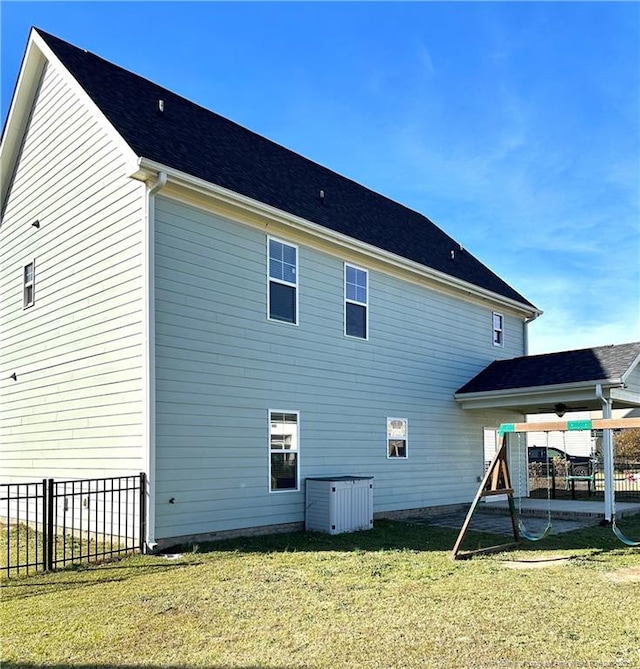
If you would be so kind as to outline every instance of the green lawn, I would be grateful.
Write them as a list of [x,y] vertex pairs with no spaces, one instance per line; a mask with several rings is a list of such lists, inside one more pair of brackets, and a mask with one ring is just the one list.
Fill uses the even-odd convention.
[[[481,667],[640,667],[640,550],[622,547],[607,528],[596,527],[548,538],[522,550],[453,563],[448,556],[458,531],[380,520],[371,531],[347,535],[293,534],[231,541],[199,547],[175,559],[158,556],[138,556],[97,567],[79,568],[3,582],[2,598],[2,667],[199,667],[216,668],[285,667],[291,669]],[[465,548],[504,541],[502,537],[471,534]],[[640,537],[640,516],[622,526],[629,536]]]

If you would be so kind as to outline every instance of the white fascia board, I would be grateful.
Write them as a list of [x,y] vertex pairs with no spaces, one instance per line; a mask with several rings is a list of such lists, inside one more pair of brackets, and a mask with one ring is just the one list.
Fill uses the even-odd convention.
[[34,44],[37,48],[50,63],[60,70],[66,83],[90,111],[109,138],[118,148],[121,152],[127,164],[131,164],[137,161],[138,157],[121,135],[115,128],[88,94],[57,57],[38,33],[35,29],[32,29],[29,42]]
[[146,181],[153,178],[160,172],[167,172],[170,182],[218,200],[223,203],[272,220],[311,236],[325,240],[329,240],[335,245],[350,251],[358,253],[426,279],[444,288],[488,301],[529,317],[537,317],[544,313],[536,308],[497,294],[416,262],[348,236],[248,197],[148,159],[142,158],[136,163],[131,164],[130,177]]
[[640,355],[638,355],[621,377],[623,382],[626,383],[629,377],[634,371],[637,366],[640,362]]
[[0,145],[0,200],[5,203],[12,181],[15,164],[22,145],[25,132],[31,115],[30,110],[39,86],[46,60],[39,49],[34,44],[30,36],[24,55],[8,113]]
[[611,390],[610,396],[612,400],[622,403],[629,406],[640,407],[640,394],[633,392],[620,388],[615,388]]

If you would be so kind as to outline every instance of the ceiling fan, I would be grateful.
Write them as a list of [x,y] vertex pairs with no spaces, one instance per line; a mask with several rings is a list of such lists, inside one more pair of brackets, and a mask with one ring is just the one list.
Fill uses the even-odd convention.
[[[553,405],[553,409],[557,416],[561,418],[569,411],[584,411],[589,410],[589,406],[569,406],[564,403],[560,402]],[[538,407],[538,411],[542,413],[548,413],[550,407]]]

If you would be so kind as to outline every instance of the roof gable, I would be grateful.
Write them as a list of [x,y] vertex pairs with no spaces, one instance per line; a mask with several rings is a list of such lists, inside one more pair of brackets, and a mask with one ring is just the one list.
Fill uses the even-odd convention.
[[457,391],[456,396],[472,393],[483,393],[520,388],[527,388],[603,381],[608,380],[621,383],[640,362],[640,342],[618,345],[614,345],[515,358],[508,360],[494,361],[470,381]]
[[[198,178],[404,258],[523,305],[537,312],[531,303],[462,247],[426,217],[265,138],[158,85],[38,29],[37,34],[78,83],[100,111],[136,155]],[[159,100],[163,100],[163,111],[159,111]]]

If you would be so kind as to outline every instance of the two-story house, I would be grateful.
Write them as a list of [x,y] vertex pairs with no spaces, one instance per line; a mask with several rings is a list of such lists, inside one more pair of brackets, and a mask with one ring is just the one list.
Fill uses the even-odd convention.
[[3,135],[1,148],[0,305],[0,363],[2,480],[31,480],[45,476],[77,478],[144,472],[148,474],[148,543],[154,545],[185,537],[296,527],[304,520],[304,484],[307,477],[346,475],[373,477],[376,514],[468,503],[483,471],[485,428],[513,418],[513,412],[497,407],[465,411],[453,394],[491,362],[525,355],[527,323],[542,313],[428,218],[91,53],[34,28],[31,33]]

